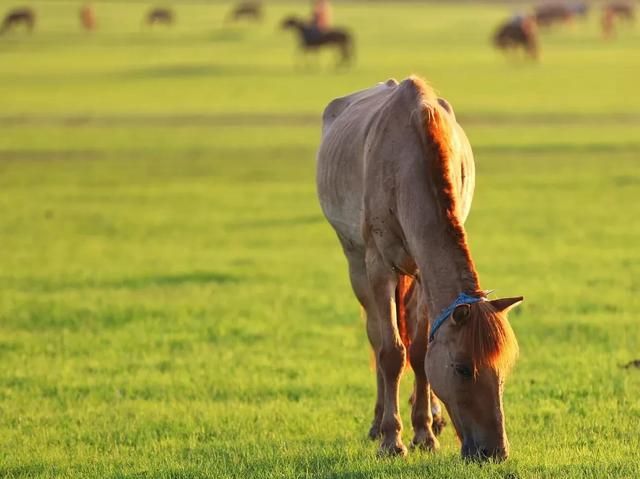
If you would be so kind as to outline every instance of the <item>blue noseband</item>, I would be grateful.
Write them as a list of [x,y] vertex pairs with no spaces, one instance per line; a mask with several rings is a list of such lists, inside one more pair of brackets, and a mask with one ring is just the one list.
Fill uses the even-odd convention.
[[443,310],[433,323],[430,331],[429,338],[430,343],[434,338],[434,336],[437,331],[442,325],[452,314],[456,307],[466,304],[473,304],[484,300],[484,297],[479,297],[471,296],[465,293],[461,293],[454,301],[450,306]]

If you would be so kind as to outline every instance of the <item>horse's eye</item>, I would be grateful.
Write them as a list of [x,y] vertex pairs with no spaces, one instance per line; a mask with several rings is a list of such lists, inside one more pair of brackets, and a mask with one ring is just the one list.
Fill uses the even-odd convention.
[[471,378],[473,375],[472,369],[467,366],[459,364],[455,365],[455,372],[459,375],[465,378]]

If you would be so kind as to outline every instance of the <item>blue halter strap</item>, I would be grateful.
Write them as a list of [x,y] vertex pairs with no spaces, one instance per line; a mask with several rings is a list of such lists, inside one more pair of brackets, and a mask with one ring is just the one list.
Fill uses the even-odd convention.
[[456,307],[466,304],[473,304],[484,300],[484,297],[477,297],[469,295],[465,293],[461,293],[454,301],[451,305],[444,309],[432,324],[429,336],[429,343],[433,340],[436,332],[442,325],[452,314]]

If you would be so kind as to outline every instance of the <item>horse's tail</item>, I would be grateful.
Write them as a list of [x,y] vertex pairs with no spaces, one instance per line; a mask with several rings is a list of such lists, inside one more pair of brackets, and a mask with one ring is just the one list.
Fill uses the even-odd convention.
[[[398,281],[395,292],[396,313],[397,317],[397,324],[400,337],[406,349],[408,358],[408,356],[411,343],[411,339],[408,327],[408,320],[407,316],[408,312],[407,308],[415,282],[413,277],[405,275],[400,275]],[[409,361],[407,361],[407,368],[409,364]]]

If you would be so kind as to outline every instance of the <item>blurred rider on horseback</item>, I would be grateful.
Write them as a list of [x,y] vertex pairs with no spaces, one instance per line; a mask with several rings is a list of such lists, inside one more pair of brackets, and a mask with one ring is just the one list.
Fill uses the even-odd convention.
[[311,25],[314,35],[320,36],[330,28],[332,19],[332,9],[329,0],[315,0],[313,3]]

